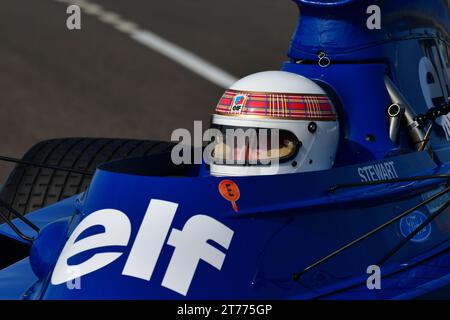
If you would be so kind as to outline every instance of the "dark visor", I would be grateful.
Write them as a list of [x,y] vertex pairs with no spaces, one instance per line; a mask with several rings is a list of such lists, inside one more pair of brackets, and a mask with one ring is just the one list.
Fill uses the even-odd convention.
[[280,163],[292,159],[296,154],[301,144],[293,133],[285,130],[260,128],[237,127],[233,126],[217,125],[211,126],[220,131],[221,135],[215,138],[216,143],[212,154],[214,163],[218,164],[239,165],[268,165],[272,164],[276,161]]

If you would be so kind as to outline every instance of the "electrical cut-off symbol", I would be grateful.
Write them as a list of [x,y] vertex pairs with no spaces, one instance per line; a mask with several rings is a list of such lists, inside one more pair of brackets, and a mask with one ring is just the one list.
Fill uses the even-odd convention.
[[219,192],[222,196],[224,198],[231,203],[234,211],[238,213],[238,208],[236,202],[240,197],[240,191],[236,183],[230,180],[222,180],[219,184],[218,188]]

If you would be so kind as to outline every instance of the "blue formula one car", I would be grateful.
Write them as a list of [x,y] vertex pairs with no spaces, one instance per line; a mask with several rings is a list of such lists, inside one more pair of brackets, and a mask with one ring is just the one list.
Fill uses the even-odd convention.
[[[244,164],[176,164],[173,160],[174,145],[170,143],[113,139],[58,139],[38,143],[20,160],[2,157],[2,160],[19,162],[0,192],[1,216],[5,222],[0,227],[0,299],[382,299],[449,298],[450,272],[450,142],[450,2],[446,0],[359,0],[295,0],[301,9],[301,17],[282,71],[264,72],[244,78],[229,88],[221,98],[212,121],[214,129],[221,132],[227,128],[279,128],[279,162],[274,169],[270,163],[252,165],[248,160],[253,157],[263,160],[261,155],[248,147],[231,153],[244,160]],[[226,153],[214,152],[215,158],[227,158]]]

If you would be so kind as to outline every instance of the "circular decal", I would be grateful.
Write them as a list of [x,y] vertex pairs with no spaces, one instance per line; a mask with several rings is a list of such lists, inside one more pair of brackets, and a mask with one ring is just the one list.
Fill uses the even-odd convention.
[[219,188],[219,193],[227,200],[231,202],[234,211],[238,213],[238,210],[236,202],[240,197],[240,191],[236,183],[231,180],[223,180],[219,183],[218,190]]
[[[400,231],[403,237],[407,237],[411,233],[417,229],[428,217],[420,211],[414,211],[407,216],[402,218],[399,223]],[[422,229],[413,237],[410,240],[414,242],[422,242],[428,239],[431,233],[431,224],[428,224]]]

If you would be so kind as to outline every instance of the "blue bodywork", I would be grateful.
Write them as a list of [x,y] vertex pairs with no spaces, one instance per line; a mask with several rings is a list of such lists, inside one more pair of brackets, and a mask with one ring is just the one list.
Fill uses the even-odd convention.
[[[448,47],[450,36],[449,2],[445,1],[407,1],[297,0],[302,15],[290,47],[289,60],[283,64],[283,69],[315,80],[330,93],[338,110],[341,130],[337,158],[334,168],[324,171],[273,176],[231,177],[240,190],[237,213],[219,191],[218,186],[225,178],[210,176],[206,167],[186,166],[185,171],[160,175],[153,173],[161,158],[125,160],[103,165],[98,169],[87,192],[31,213],[27,217],[41,228],[28,257],[0,271],[0,298],[9,299],[322,299],[408,299],[420,297],[450,285],[450,208],[445,211],[382,266],[382,289],[370,291],[366,286],[368,266],[375,264],[412,230],[450,198],[448,193],[418,209],[413,213],[309,272],[297,281],[293,281],[293,275],[324,256],[444,189],[447,181],[441,179],[363,186],[330,192],[330,187],[338,184],[425,175],[450,173],[450,144],[437,126],[430,138],[432,151],[414,151],[403,131],[398,145],[389,139],[386,108],[391,102],[384,83],[385,74],[391,77],[417,113],[425,113],[428,107],[419,82],[419,61],[433,45]],[[149,280],[123,274],[140,229],[145,223],[147,209],[151,200],[162,200],[178,204],[170,229],[183,230],[191,219],[200,215],[209,217],[230,229],[233,234],[228,248],[213,242],[208,244],[225,255],[220,271],[204,261],[199,261],[186,295],[162,285],[175,248],[165,239]],[[102,209],[113,209],[124,213],[130,221],[131,230],[129,239],[121,245],[94,248],[75,255],[68,260],[68,264],[77,265],[105,252],[116,252],[118,257],[104,266],[81,276],[78,289],[64,284],[52,284],[51,278],[54,266],[69,236],[85,218]],[[367,7],[373,3],[381,7],[382,25],[381,30],[367,30]],[[103,233],[105,229],[93,227],[80,234],[78,241]],[[318,52],[324,52],[332,63],[325,69],[318,64]],[[22,241],[5,225],[0,225],[0,234]],[[33,236],[33,231],[19,221],[14,222]]]

